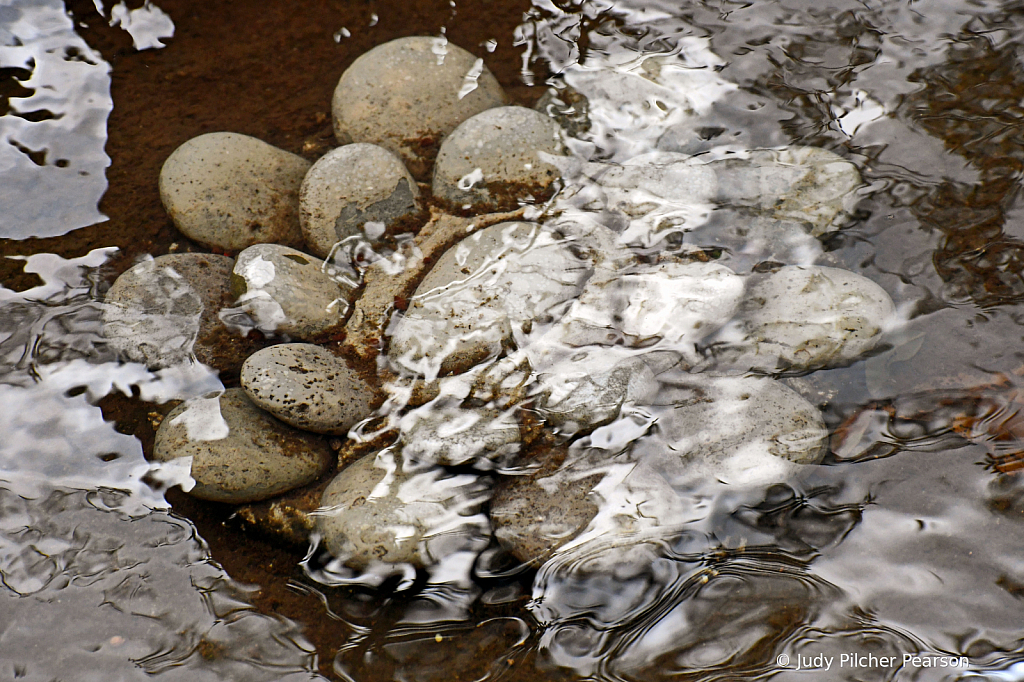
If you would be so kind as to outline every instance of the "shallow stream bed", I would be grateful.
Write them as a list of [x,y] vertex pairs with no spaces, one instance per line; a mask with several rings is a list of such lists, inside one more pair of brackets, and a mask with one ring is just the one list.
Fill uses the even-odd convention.
[[[686,2],[653,0],[560,2],[496,0],[247,2],[166,0],[108,7],[97,1],[0,0],[0,435],[0,680],[416,680],[1024,680],[1024,394],[1024,211],[1019,204],[1024,157],[1024,4],[1008,0]],[[484,59],[514,103],[532,107],[552,83],[584,83],[595,62],[624,74],[639,59],[661,55],[702,73],[707,87],[684,93],[701,110],[676,121],[670,87],[664,101],[591,98],[590,129],[579,134],[593,160],[621,161],[651,150],[717,153],[798,145],[825,148],[855,164],[864,180],[840,229],[814,241],[813,258],[861,273],[885,288],[898,310],[879,348],[848,366],[785,378],[821,410],[832,439],[825,461],[780,484],[738,488],[716,478],[690,479],[673,491],[673,533],[617,550],[616,560],[572,553],[538,567],[519,567],[493,545],[477,556],[467,579],[387,581],[379,587],[327,584],[315,551],[279,545],[247,529],[228,506],[194,500],[174,486],[182,471],[148,464],[156,428],[172,401],[222,387],[204,371],[151,370],[119,361],[101,334],[101,293],[143,255],[205,250],[178,233],[162,207],[156,184],[162,163],[182,142],[206,132],[246,133],[313,161],[335,146],[330,99],[341,72],[371,47],[405,35],[442,36]],[[668,247],[694,247],[736,270],[752,267],[749,245],[721,211],[695,231],[681,231]]]

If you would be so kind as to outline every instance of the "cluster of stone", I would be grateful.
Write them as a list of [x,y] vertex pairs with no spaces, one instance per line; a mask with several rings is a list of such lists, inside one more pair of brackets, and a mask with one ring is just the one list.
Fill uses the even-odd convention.
[[[301,532],[317,532],[333,555],[356,570],[403,564],[429,568],[460,552],[479,552],[494,539],[521,561],[537,563],[589,537],[633,539],[679,532],[675,490],[708,476],[739,487],[783,481],[822,459],[828,434],[819,410],[778,378],[852,363],[874,348],[894,310],[892,299],[877,284],[849,270],[814,264],[822,252],[817,237],[833,229],[861,180],[855,166],[825,149],[794,147],[700,156],[674,151],[646,152],[621,161],[583,159],[579,137],[603,121],[586,73],[576,74],[573,118],[546,99],[536,110],[512,106],[481,60],[440,38],[405,38],[377,47],[355,61],[341,78],[333,100],[334,127],[340,146],[313,163],[246,136],[217,132],[186,142],[168,158],[160,177],[160,195],[177,228],[195,242],[237,257],[182,253],[146,260],[120,276],[107,295],[105,334],[126,359],[157,369],[196,359],[240,380],[240,387],[186,401],[162,420],[152,457],[161,461],[190,456],[195,496],[239,505],[271,500],[278,515],[289,505],[281,493],[318,482],[315,511],[292,497]],[[385,445],[339,467],[325,437],[353,438],[371,417],[384,423]],[[710,234],[734,257],[718,259],[698,242]],[[404,248],[391,249],[399,232],[410,232]],[[422,225],[427,196],[434,204],[430,221]],[[251,505],[242,517],[270,519]]]

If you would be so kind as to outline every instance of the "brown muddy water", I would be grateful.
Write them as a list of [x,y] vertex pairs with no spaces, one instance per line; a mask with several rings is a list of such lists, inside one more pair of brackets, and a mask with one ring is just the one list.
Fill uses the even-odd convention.
[[[266,2],[161,0],[110,7],[86,1],[0,0],[0,256],[0,547],[0,680],[267,679],[412,680],[1024,680],[1024,461],[1020,379],[1024,358],[1024,209],[1019,192],[1024,161],[1024,3],[947,0],[596,1]],[[228,507],[194,501],[146,470],[160,401],[203,388],[117,364],[99,336],[97,301],[105,285],[143,255],[202,249],[177,233],[160,204],[156,181],[163,160],[184,141],[210,131],[242,132],[314,160],[333,146],[329,101],[339,75],[362,52],[396,37],[441,34],[484,59],[516,104],[534,105],[553,77],[590,55],[673,53],[701,46],[716,56],[715,74],[739,87],[714,104],[698,137],[748,148],[800,144],[829,148],[857,165],[865,181],[853,216],[823,242],[829,258],[882,284],[902,316],[877,354],[844,368],[800,376],[835,435],[826,462],[802,479],[760,490],[733,491],[711,482],[690,492],[694,522],[643,560],[595,575],[566,564],[519,570],[492,548],[479,557],[470,583],[422,584],[406,590],[327,586],[302,567],[303,550],[276,546],[241,527]],[[128,9],[140,41],[110,19]]]

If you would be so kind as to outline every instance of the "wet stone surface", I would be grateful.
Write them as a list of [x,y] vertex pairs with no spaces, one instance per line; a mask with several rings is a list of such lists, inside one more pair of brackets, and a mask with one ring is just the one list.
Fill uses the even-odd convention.
[[439,151],[433,175],[432,194],[447,201],[456,209],[468,205],[487,211],[508,210],[517,207],[518,201],[540,202],[550,196],[559,174],[558,168],[545,160],[545,155],[561,155],[564,151],[555,125],[547,116],[523,107],[496,107],[479,113],[462,123],[446,138]]
[[335,134],[340,142],[366,142],[380,145],[399,155],[416,179],[428,180],[429,165],[437,154],[437,145],[462,122],[480,111],[505,104],[506,97],[500,85],[483,62],[443,37],[408,37],[380,45],[359,57],[343,74],[335,91],[332,106]]
[[218,313],[233,302],[229,282],[234,260],[224,256],[186,253],[170,254],[141,262],[121,275],[107,292],[103,314],[104,334],[115,350],[128,360],[142,363],[154,369],[177,365],[195,359],[229,375],[236,374],[246,356],[257,348],[260,342],[243,336],[221,323]]
[[401,450],[404,457],[412,460],[448,466],[472,464],[477,469],[486,470],[508,464],[519,450],[521,434],[514,411],[502,412],[498,410],[485,408],[470,409],[445,404],[443,397],[406,414],[401,421]]
[[318,345],[293,343],[270,346],[250,356],[242,367],[241,386],[256,405],[296,428],[326,434],[345,434],[357,422],[369,416],[380,401],[377,389],[367,383],[360,374],[349,368],[343,360]]
[[210,133],[192,139],[182,145],[168,158],[160,172],[160,193],[163,204],[178,229],[192,239],[204,245],[235,252],[254,244],[274,242],[294,246],[302,245],[298,216],[298,194],[301,183],[310,166],[306,160],[255,138],[234,133]]
[[331,553],[353,567],[365,568],[381,564],[408,564],[418,567],[432,566],[454,554],[467,552],[475,554],[487,546],[490,535],[488,521],[479,511],[490,495],[488,480],[475,474],[449,474],[439,467],[419,467],[413,470],[400,455],[389,449],[360,459],[342,470],[331,482],[323,494],[321,509],[316,512],[317,527]]
[[276,244],[265,244],[249,247],[238,255],[231,276],[231,290],[236,298],[236,306],[222,313],[223,320],[243,330],[254,328],[265,334],[289,336],[304,340],[320,340],[340,332],[349,310],[349,301],[355,288],[355,283],[321,260],[300,251]]
[[238,504],[266,499],[315,480],[332,465],[335,457],[322,437],[296,430],[279,421],[253,404],[242,389],[228,389],[219,395],[213,394],[187,401],[170,412],[163,420],[156,434],[153,455],[154,461],[167,462],[180,458],[191,458],[191,475],[196,483],[189,493],[202,499]]
[[391,331],[389,356],[393,365],[432,378],[441,373],[457,373],[498,354],[516,333],[543,323],[559,312],[558,307],[574,296],[589,273],[588,263],[576,257],[556,235],[533,223],[500,223],[471,235],[444,253],[417,289],[408,310]]
[[414,214],[417,209],[418,186],[399,158],[386,149],[372,144],[358,143],[343,146],[329,152],[315,162],[303,181],[300,194],[300,219],[306,243],[316,255],[327,259],[335,244],[350,237],[364,237],[374,242],[393,224]]

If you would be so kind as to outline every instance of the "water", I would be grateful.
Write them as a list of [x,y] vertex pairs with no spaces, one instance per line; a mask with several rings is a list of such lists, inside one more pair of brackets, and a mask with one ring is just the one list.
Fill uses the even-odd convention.
[[[0,299],[0,385],[5,403],[0,451],[0,679],[133,679],[137,677],[223,679],[478,680],[840,679],[883,680],[1024,680],[1023,458],[1019,456],[1022,264],[1024,230],[1018,190],[1022,160],[1024,6],[1014,2],[615,2],[543,3],[496,9],[487,2],[320,10],[194,8],[167,1],[130,17],[152,20],[153,41],[110,25],[114,10],[75,2],[71,22],[56,4],[40,2],[0,5],[3,69],[24,69],[26,50],[36,50],[35,72],[3,71],[4,97],[24,97],[7,75],[33,88],[58,70],[62,79],[44,106],[55,118],[26,119],[37,103],[12,100],[1,130],[45,162],[8,143],[3,187],[20,187],[17,201],[2,191],[4,253],[28,256],[6,264]],[[345,64],[374,44],[408,33],[441,34],[450,40],[480,53],[516,99],[532,104],[550,77],[590,93],[591,129],[579,133],[574,151],[593,162],[620,161],[651,150],[725,156],[730,151],[785,144],[820,146],[855,162],[865,181],[840,230],[822,237],[815,256],[865,274],[890,292],[905,322],[889,331],[882,352],[850,366],[789,379],[822,407],[834,441],[824,464],[770,484],[742,487],[704,478],[670,483],[638,476],[627,489],[651,532],[628,544],[583,542],[538,569],[522,568],[494,549],[433,576],[401,575],[376,589],[336,585],[317,558],[276,548],[241,531],[226,509],[198,504],[166,489],[188,478],[173,467],[153,468],[143,459],[163,402],[220,387],[203,369],[155,372],[116,362],[99,333],[102,282],[140,254],[190,246],[170,230],[155,198],[156,169],[173,147],[199,132],[230,128],[315,157],[324,143],[330,89]],[[721,213],[668,246],[716,249],[729,266],[748,265],[739,244],[723,240]],[[671,85],[620,106],[613,97],[644,69]],[[59,239],[27,240],[86,226]],[[621,433],[592,436],[605,445]],[[49,27],[35,39],[25,27]]]

